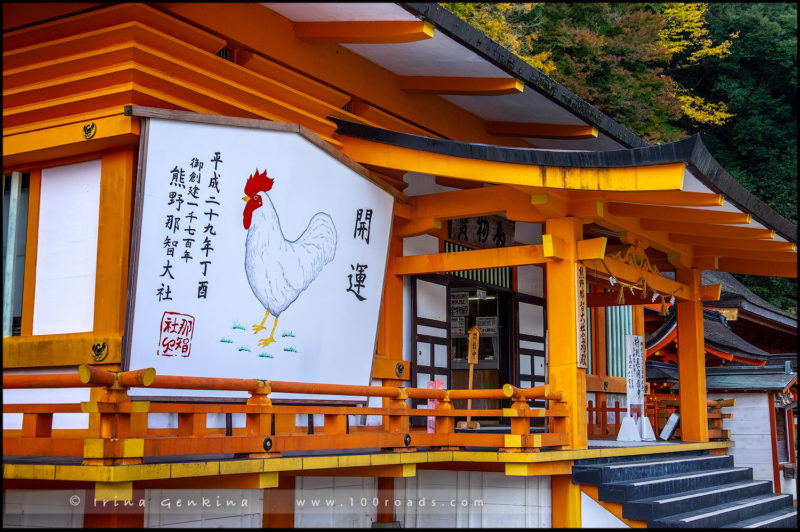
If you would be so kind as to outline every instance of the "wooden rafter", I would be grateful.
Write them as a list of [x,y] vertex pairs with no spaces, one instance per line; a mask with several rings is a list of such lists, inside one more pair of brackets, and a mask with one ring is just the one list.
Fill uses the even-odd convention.
[[487,133],[498,135],[553,139],[585,139],[596,138],[598,135],[598,128],[590,125],[575,125],[559,124],[487,121],[486,126]]
[[671,241],[702,247],[706,246],[710,244],[715,248],[722,249],[732,249],[762,251],[796,251],[796,245],[786,241],[727,238],[712,236],[678,234],[670,232],[669,237]]
[[516,94],[524,91],[524,82],[515,78],[489,78],[467,77],[421,76],[400,76],[398,80],[399,87],[406,92],[415,93],[427,93],[453,95],[481,95],[490,96]]
[[609,213],[620,216],[680,222],[692,220],[698,223],[737,224],[749,224],[751,220],[750,214],[738,212],[716,211],[678,207],[639,205],[609,201],[608,206]]
[[767,276],[775,276],[791,278],[797,278],[797,264],[796,255],[793,262],[776,262],[772,263],[761,260],[757,258],[746,259],[725,257],[718,260],[718,270],[733,273]]
[[355,43],[364,44],[406,43],[429,39],[433,37],[434,27],[432,23],[420,21],[328,21],[324,22],[298,22],[293,26],[296,38],[309,42]]
[[645,218],[640,221],[640,226],[645,229],[662,232],[677,233],[689,235],[718,237],[725,238],[748,239],[770,239],[774,238],[775,234],[774,230],[757,228],[730,226],[726,225],[694,223],[690,221],[684,222],[674,222],[660,220],[656,220]]

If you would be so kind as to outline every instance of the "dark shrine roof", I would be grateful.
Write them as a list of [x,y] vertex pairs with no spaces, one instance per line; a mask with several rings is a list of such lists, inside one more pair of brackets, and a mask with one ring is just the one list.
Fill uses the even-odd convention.
[[[703,309],[705,345],[728,354],[746,358],[759,362],[770,360],[770,354],[744,340],[733,332],[720,312]],[[653,346],[665,338],[677,325],[676,311],[671,306],[667,317],[662,325],[645,338],[645,347]]]
[[797,328],[797,317],[792,315],[781,309],[776,307],[752,292],[743,285],[731,273],[711,270],[705,270],[702,274],[703,285],[716,284],[722,284],[722,292],[719,300],[705,302],[710,306],[721,308],[732,307],[740,308],[747,311],[782,324]]
[[[798,374],[794,371],[787,373],[784,365],[755,366],[744,364],[738,365],[730,364],[730,365],[706,368],[706,388],[710,391],[734,390],[749,391],[782,391],[795,382]],[[678,390],[678,366],[673,364],[651,361],[646,361],[646,373],[648,381],[677,383],[670,390]]]

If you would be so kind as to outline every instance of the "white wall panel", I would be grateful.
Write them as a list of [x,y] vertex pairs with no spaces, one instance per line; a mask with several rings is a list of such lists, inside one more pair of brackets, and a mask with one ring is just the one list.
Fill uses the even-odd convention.
[[[360,477],[297,477],[295,495],[297,502],[295,509],[295,528],[369,528],[377,517],[377,479]],[[303,501],[302,506],[299,501]]]
[[262,519],[264,490],[258,489],[147,489],[145,493],[146,502],[144,522],[144,528],[226,528],[261,527]]
[[3,528],[83,528],[83,518],[86,495],[86,490],[3,490]]
[[100,159],[85,162],[43,169],[41,182],[35,289],[32,330],[34,335],[84,332],[93,330],[101,165]]
[[466,528],[523,528],[549,527],[551,523],[550,477],[509,477],[502,473],[487,473],[481,472],[418,470],[416,477],[395,479],[395,497],[406,503],[396,509],[395,518],[404,528],[421,527]]

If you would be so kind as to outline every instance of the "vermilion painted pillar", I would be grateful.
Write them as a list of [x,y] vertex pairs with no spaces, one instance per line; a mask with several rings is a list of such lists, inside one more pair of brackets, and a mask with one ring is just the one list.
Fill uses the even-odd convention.
[[[560,246],[558,252],[561,259],[548,262],[546,268],[546,290],[549,352],[549,363],[548,372],[550,385],[555,390],[564,392],[569,416],[566,420],[553,420],[551,425],[554,431],[566,430],[569,436],[568,447],[574,449],[584,449],[588,448],[587,427],[585,369],[578,369],[577,362],[576,242],[582,238],[582,223],[574,218],[547,219],[545,233],[553,236]],[[553,475],[551,479],[552,505],[552,527],[581,527],[581,509],[580,486],[572,484],[570,475]]]
[[708,442],[708,431],[707,401],[703,317],[703,308],[699,296],[702,270],[676,270],[675,280],[688,286],[691,294],[691,300],[677,302],[677,335],[680,399],[680,424],[682,441],[693,442]]
[[262,520],[262,528],[280,528],[285,529],[294,528],[295,520],[295,477],[284,473],[279,474],[279,484],[277,488],[272,488],[264,489],[264,494]]

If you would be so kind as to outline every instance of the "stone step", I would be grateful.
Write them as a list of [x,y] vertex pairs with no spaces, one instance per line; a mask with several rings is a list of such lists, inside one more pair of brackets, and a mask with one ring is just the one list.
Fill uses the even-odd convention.
[[741,499],[710,507],[685,513],[672,515],[648,521],[648,528],[717,528],[740,521],[747,520],[758,516],[775,512],[788,507],[792,507],[792,496],[787,494],[780,495],[768,494],[745,499]]
[[710,454],[708,450],[695,450],[691,451],[681,451],[666,453],[659,453],[635,455],[600,457],[577,460],[574,465],[593,465],[617,463],[623,463],[638,462],[657,459],[660,460],[672,458],[682,458],[702,456],[707,456]]
[[741,499],[746,499],[761,495],[772,493],[772,482],[763,480],[751,480],[707,488],[631,501],[623,503],[623,517],[627,519],[645,520],[649,521],[655,519],[672,515],[679,514],[732,502]]
[[753,473],[751,468],[736,467],[724,469],[685,473],[655,478],[600,484],[598,491],[598,496],[601,501],[612,502],[622,502],[659,496],[684,493],[684,492],[736,482],[752,480]]
[[611,482],[630,481],[638,479],[649,479],[691,472],[733,467],[733,457],[721,455],[708,455],[704,456],[665,458],[661,457],[643,461],[604,464],[576,465],[572,467],[572,482],[576,484],[585,484],[598,485]]
[[761,515],[745,520],[723,526],[722,528],[783,528],[796,529],[798,519],[797,508],[793,506],[766,514]]

